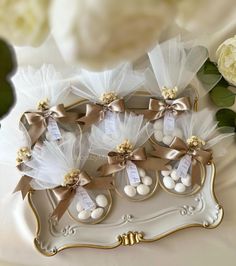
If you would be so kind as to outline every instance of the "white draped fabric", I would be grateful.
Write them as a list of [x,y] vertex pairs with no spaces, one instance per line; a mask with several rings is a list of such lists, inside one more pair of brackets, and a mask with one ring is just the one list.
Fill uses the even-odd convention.
[[[12,195],[9,193],[14,189],[18,176],[15,169],[10,169],[4,165],[0,164],[0,265],[28,265],[32,266],[36,265],[85,266],[97,265],[95,266],[110,266],[133,265],[137,266],[146,265],[156,265],[165,266],[169,265],[182,266],[189,265],[193,266],[206,265],[222,266],[220,265],[234,266],[236,259],[235,247],[236,243],[236,167],[235,159],[236,157],[236,143],[228,149],[227,156],[216,163],[217,169],[217,175],[215,185],[215,190],[218,200],[224,208],[225,213],[224,218],[220,226],[213,230],[206,230],[199,228],[187,229],[171,235],[157,242],[146,244],[139,244],[132,247],[122,247],[112,250],[98,250],[85,248],[79,249],[68,249],[50,258],[42,256],[33,246],[33,240],[36,226],[34,217],[28,205],[27,200],[23,202],[19,193]],[[219,44],[227,38],[236,34],[236,9],[235,0],[227,1],[214,0],[212,6],[206,10],[202,16],[198,16],[198,18],[194,24],[189,25],[189,29],[198,29],[199,33],[204,27],[204,23],[208,23],[207,16],[217,16],[218,26],[217,31],[210,33],[204,41],[210,52],[211,57],[214,58],[215,51]],[[39,51],[32,48],[22,48],[17,50],[19,62],[22,65],[32,64],[37,65],[55,59],[57,65],[62,65],[62,62],[57,55],[55,49],[52,54],[48,49],[43,48]],[[209,98],[205,97],[204,102],[201,106],[210,106]],[[10,115],[5,122],[10,122],[14,120],[14,115]],[[216,6],[221,9],[215,10]]]

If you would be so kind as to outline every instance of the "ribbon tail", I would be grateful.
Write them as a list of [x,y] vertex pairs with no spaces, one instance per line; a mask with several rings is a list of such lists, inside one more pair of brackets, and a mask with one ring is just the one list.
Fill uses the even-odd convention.
[[14,193],[18,192],[19,191],[20,191],[23,199],[25,198],[29,191],[33,190],[32,189],[30,185],[30,183],[32,179],[31,177],[25,175],[23,176],[22,176],[15,189],[13,192]]
[[91,126],[91,125],[100,121],[103,119],[104,115],[102,111],[98,112],[92,112],[89,114],[84,116],[77,120],[77,122],[78,122],[85,126],[86,128]]
[[[59,221],[66,211],[70,205],[76,193],[76,190],[72,189],[74,190],[68,190],[59,201],[58,205],[56,207],[53,212],[51,216],[52,217]],[[57,189],[53,189],[52,191],[56,194],[57,194]]]
[[153,147],[154,145],[155,150],[150,153],[152,155],[159,158],[162,158],[170,160],[178,160],[184,155],[185,151],[179,150],[172,148],[162,146],[158,144],[154,144]]
[[95,178],[94,177],[93,182],[92,182],[86,185],[86,189],[114,189],[113,180],[114,182],[114,177],[112,176],[105,176],[103,177]]
[[18,170],[22,172],[25,171],[32,169],[26,165],[25,164],[23,161],[22,163],[20,163],[16,166]]
[[32,146],[34,144],[35,144],[45,131],[46,129],[45,121],[41,121],[36,124],[33,124],[29,126],[28,133],[31,139]]
[[134,162],[136,166],[147,170],[167,170],[166,165],[169,161],[170,160],[165,159],[161,159],[152,157],[148,157],[146,160],[140,161],[133,161],[133,164]]
[[200,162],[196,161],[198,160],[193,160],[192,163],[192,176],[191,174],[192,180],[192,184],[196,184],[200,186],[201,184],[201,167]]
[[75,112],[66,112],[65,115],[65,117],[59,117],[55,119],[62,123],[75,123],[79,117],[79,116],[80,115]]
[[127,166],[123,165],[122,165],[118,163],[116,164],[105,164],[99,167],[98,170],[101,176],[107,176],[113,174],[122,170]]

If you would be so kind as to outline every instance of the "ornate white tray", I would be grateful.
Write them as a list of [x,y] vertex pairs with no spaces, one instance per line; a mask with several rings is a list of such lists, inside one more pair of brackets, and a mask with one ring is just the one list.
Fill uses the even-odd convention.
[[[202,188],[194,195],[188,196],[184,196],[173,195],[162,190],[159,186],[152,197],[142,202],[132,202],[122,198],[112,191],[113,205],[111,211],[105,220],[99,224],[93,225],[83,224],[76,222],[67,211],[59,223],[52,222],[49,218],[55,204],[54,196],[48,191],[35,191],[28,194],[28,200],[31,207],[36,218],[37,228],[34,243],[37,249],[43,254],[47,256],[51,256],[62,250],[73,247],[87,247],[109,249],[117,247],[121,245],[133,245],[137,243],[151,242],[182,229],[196,226],[200,226],[206,228],[213,228],[220,224],[223,217],[223,210],[217,201],[214,192],[215,167],[213,163],[206,167],[206,177]],[[137,95],[130,99],[128,106],[132,108],[141,108],[148,101],[148,97]],[[84,109],[84,102],[80,102],[79,104],[71,106],[70,108],[80,108]],[[95,171],[96,165],[93,166]]]

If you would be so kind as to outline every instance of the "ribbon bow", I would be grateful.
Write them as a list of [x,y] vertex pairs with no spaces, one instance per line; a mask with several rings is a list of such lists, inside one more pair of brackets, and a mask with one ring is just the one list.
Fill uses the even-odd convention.
[[90,103],[86,105],[86,115],[76,121],[83,124],[87,127],[91,126],[91,125],[100,121],[103,120],[107,111],[116,112],[123,112],[125,111],[125,107],[124,100],[123,99],[119,99],[112,101],[110,104],[106,105],[98,104],[94,104]]
[[54,106],[46,110],[33,112],[26,112],[25,111],[24,116],[29,125],[29,129],[28,132],[31,139],[32,145],[35,144],[40,137],[45,131],[47,127],[48,121],[50,117],[56,120],[58,120],[62,122],[68,122],[68,123],[76,120],[78,116],[76,113],[68,112],[66,112],[63,104],[59,104],[59,105]]
[[54,210],[51,216],[58,220],[60,220],[63,215],[68,208],[76,194],[76,191],[79,186],[81,187],[85,187],[87,189],[112,189],[113,187],[112,180],[113,182],[113,177],[109,176],[108,177],[94,178],[94,179],[85,172],[81,171],[78,175],[78,181],[75,183],[70,185],[55,187],[57,188],[52,189],[52,191],[56,197],[58,201],[58,204]]
[[109,152],[108,155],[108,163],[105,164],[100,167],[99,167],[98,171],[99,171],[101,175],[105,175],[106,176],[120,171],[126,168],[126,165],[127,161],[131,161],[138,167],[150,170],[162,170],[166,169],[165,164],[169,161],[167,160],[152,157],[148,157],[147,155],[144,147],[140,148],[138,148],[133,151],[129,153]]
[[157,157],[175,161],[181,160],[187,154],[191,156],[192,176],[192,182],[200,185],[201,183],[201,164],[206,165],[212,160],[212,152],[213,151],[200,149],[200,148],[196,149],[189,147],[184,141],[177,137],[175,137],[169,147],[165,147],[158,144],[154,144],[155,151],[151,152],[152,155]]
[[163,100],[155,99],[151,98],[149,101],[149,109],[144,111],[143,113],[145,118],[152,121],[159,119],[163,117],[167,111],[171,112],[175,115],[179,115],[181,112],[185,112],[186,111],[191,110],[191,102],[189,97],[184,97],[173,100]]

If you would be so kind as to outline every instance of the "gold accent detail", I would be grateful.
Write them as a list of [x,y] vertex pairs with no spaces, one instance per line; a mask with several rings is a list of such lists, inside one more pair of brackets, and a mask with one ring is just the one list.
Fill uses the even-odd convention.
[[176,96],[178,89],[176,86],[173,88],[168,88],[164,86],[161,91],[162,93],[162,97],[163,95],[164,99],[175,99],[176,97]]
[[195,97],[194,100],[193,108],[194,112],[198,112],[198,97]]
[[100,98],[100,99],[102,102],[102,103],[107,105],[108,104],[109,104],[115,100],[119,99],[118,98],[117,94],[113,92],[106,92],[108,93],[103,93]]
[[20,148],[17,152],[17,156],[16,161],[17,165],[18,165],[24,162],[29,160],[31,156],[31,152],[29,148],[27,147],[24,147]]
[[125,246],[129,246],[142,242],[144,235],[143,237],[143,233],[135,231],[135,232],[130,231],[126,234],[123,234],[118,236],[118,240],[121,244],[121,245]]
[[197,149],[195,148],[200,148],[206,144],[205,141],[204,141],[198,137],[196,136],[191,136],[188,140],[187,138],[187,143],[190,148],[192,148]]
[[64,180],[62,186],[69,186],[73,185],[77,183],[79,179],[80,170],[78,169],[74,169],[72,170],[64,176]]
[[116,148],[117,152],[122,153],[122,154],[131,152],[133,150],[133,146],[129,140],[127,139],[125,140],[120,144],[116,146]]
[[[83,244],[79,244],[65,245],[60,247],[51,253],[42,250],[37,241],[40,237],[41,229],[41,225],[39,216],[33,202],[33,195],[34,191],[30,191],[27,196],[28,201],[30,208],[34,215],[36,222],[36,229],[34,241],[35,246],[37,251],[45,256],[50,257],[64,250],[71,248],[82,248],[80,247],[86,248],[107,249],[107,250],[116,248],[122,245],[121,240],[119,240],[110,245]],[[220,225],[223,219],[224,215],[224,211],[221,205],[219,205],[219,215],[220,219],[206,227],[204,224],[195,223],[187,225],[184,225],[175,230],[164,233],[156,237],[150,238],[152,239],[147,239],[143,237],[142,242],[145,243],[149,243],[157,241],[167,236],[184,229],[195,227],[202,227],[208,229],[213,229]],[[213,168],[212,172],[211,187],[210,193],[217,204],[219,204],[214,189],[215,175],[216,177],[215,170],[215,166],[212,161],[211,166]],[[72,104],[66,108],[67,110],[72,109],[76,107],[81,104],[85,104],[89,101],[82,99]],[[136,93],[135,92],[134,96],[142,97],[151,95],[146,92],[142,92],[140,91]]]
[[44,111],[49,109],[49,99],[47,98],[43,100],[40,100],[37,105],[37,109],[40,111]]

